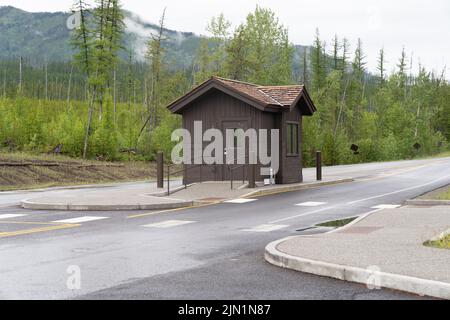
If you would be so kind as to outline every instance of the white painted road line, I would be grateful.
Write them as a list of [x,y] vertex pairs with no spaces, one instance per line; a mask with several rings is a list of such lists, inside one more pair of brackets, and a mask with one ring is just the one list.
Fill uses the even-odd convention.
[[27,214],[1,214],[0,217],[0,219],[7,219],[20,217],[27,216]]
[[257,201],[257,199],[234,199],[232,200],[225,201],[223,202],[228,203],[241,204]]
[[263,224],[249,229],[245,229],[241,231],[248,232],[270,232],[282,229],[289,227],[289,225],[283,225],[267,224]]
[[374,209],[393,209],[398,208],[402,205],[385,204],[380,204],[382,205],[378,205],[370,208]]
[[175,220],[167,220],[169,221],[164,221],[162,222],[145,225],[141,226],[143,227],[148,228],[169,228],[183,225],[195,223],[195,221],[191,221]]
[[387,196],[412,190],[427,186],[435,183],[439,181],[449,179],[450,175],[445,176],[437,179],[427,183],[399,190],[387,193],[374,196],[354,201],[346,203],[350,205],[369,200],[371,200]]
[[310,215],[335,208],[337,206],[330,206],[332,207],[328,207],[324,208],[309,212],[303,213],[297,215],[291,216],[284,218],[280,219],[270,222],[272,224],[286,221]]
[[99,220],[108,219],[108,217],[84,216],[82,217],[81,217],[69,219],[54,221],[52,222],[55,223],[73,224],[77,224],[79,223],[95,221]]
[[302,203],[296,204],[296,206],[311,207],[314,207],[324,205],[328,203],[325,202],[306,202]]

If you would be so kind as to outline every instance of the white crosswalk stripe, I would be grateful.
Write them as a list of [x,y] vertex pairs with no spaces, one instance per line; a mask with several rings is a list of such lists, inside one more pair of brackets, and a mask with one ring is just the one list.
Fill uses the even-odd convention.
[[394,209],[399,207],[402,205],[386,204],[383,204],[379,205],[372,207],[372,209]]
[[289,227],[289,225],[283,225],[267,224],[263,224],[249,229],[245,229],[241,231],[248,232],[270,232],[282,229]]
[[174,220],[167,220],[169,221],[165,221],[151,224],[144,225],[141,227],[150,228],[169,228],[183,225],[195,223],[195,221]]
[[0,219],[7,219],[21,217],[27,216],[27,214],[1,214],[0,217]]
[[227,203],[241,204],[257,201],[257,199],[235,199],[226,201],[224,202]]
[[108,219],[108,217],[89,216],[84,216],[82,217],[74,218],[61,220],[53,221],[53,223],[58,223],[75,224],[87,222],[90,222],[100,220]]
[[311,207],[314,207],[324,205],[328,203],[326,202],[306,202],[302,203],[296,204],[296,206]]

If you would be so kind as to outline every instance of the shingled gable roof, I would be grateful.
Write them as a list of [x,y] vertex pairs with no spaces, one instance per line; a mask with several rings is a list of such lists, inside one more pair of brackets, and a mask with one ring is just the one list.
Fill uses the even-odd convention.
[[302,107],[303,115],[311,115],[317,110],[303,85],[277,86],[261,86],[254,84],[228,79],[213,76],[209,79],[169,105],[168,108],[172,113],[181,113],[182,110],[195,100],[212,89],[216,89],[221,91],[245,102],[263,111],[276,112],[286,110],[290,110],[298,104],[301,98],[305,98]]

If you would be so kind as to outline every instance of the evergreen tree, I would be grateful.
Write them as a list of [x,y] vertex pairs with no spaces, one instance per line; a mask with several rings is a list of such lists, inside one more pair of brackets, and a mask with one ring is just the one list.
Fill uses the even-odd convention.
[[379,52],[378,62],[377,69],[379,73],[378,75],[379,77],[380,84],[383,85],[385,81],[385,71],[386,73],[385,64],[385,55],[384,48],[381,48]]
[[228,77],[237,80],[243,80],[249,77],[249,66],[250,64],[248,60],[248,42],[246,38],[245,26],[240,24],[234,32],[232,39],[229,42],[226,48],[226,53],[225,72]]
[[325,49],[320,37],[319,29],[317,27],[314,43],[311,52],[311,57],[312,79],[312,85],[313,91],[319,92],[319,91],[324,85],[326,73],[326,63],[324,53]]
[[[87,4],[82,0],[78,0],[74,5],[73,12],[79,15],[79,19],[80,23],[79,27],[75,28],[72,34],[71,42],[72,46],[76,51],[73,58],[74,63],[76,63],[86,75],[87,78],[89,78],[91,74],[92,62],[92,30],[90,30],[88,19],[89,10]],[[47,63],[46,66],[47,69]]]
[[341,47],[338,36],[336,35],[335,35],[332,41],[332,50],[333,66],[333,70],[339,70],[340,64],[339,52],[341,48]]

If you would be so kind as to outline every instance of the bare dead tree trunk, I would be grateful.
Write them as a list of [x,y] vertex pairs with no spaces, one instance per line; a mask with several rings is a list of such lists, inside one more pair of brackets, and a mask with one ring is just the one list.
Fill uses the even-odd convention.
[[416,121],[415,134],[415,138],[417,138],[418,134],[418,129],[419,121],[420,111],[421,105],[420,107],[420,102],[419,102],[416,115]]
[[71,70],[70,72],[68,85],[67,100],[67,109],[68,111],[70,107],[70,103],[71,87],[73,71],[73,65],[71,66]]
[[45,100],[48,100],[48,62],[46,59],[45,66]]
[[6,68],[5,66],[3,81],[3,97],[5,100],[6,96]]
[[118,123],[117,122],[116,118],[117,108],[116,88],[116,69],[114,69],[113,74],[113,90],[114,108],[114,124]]
[[88,123],[87,123],[85,136],[84,143],[83,155],[83,159],[86,159],[87,157],[88,146],[90,133],[91,129],[92,120],[93,116],[93,107],[95,99],[96,93],[96,88],[94,87],[91,99],[89,103],[88,118]]
[[342,97],[339,111],[338,116],[335,127],[334,133],[334,137],[336,137],[339,125],[342,115],[343,109],[343,105],[344,107],[347,91],[352,77],[353,76],[349,75],[344,90]]
[[22,81],[23,73],[22,75],[23,71],[23,59],[21,56],[19,59],[19,84],[18,88],[20,93],[22,90]]

